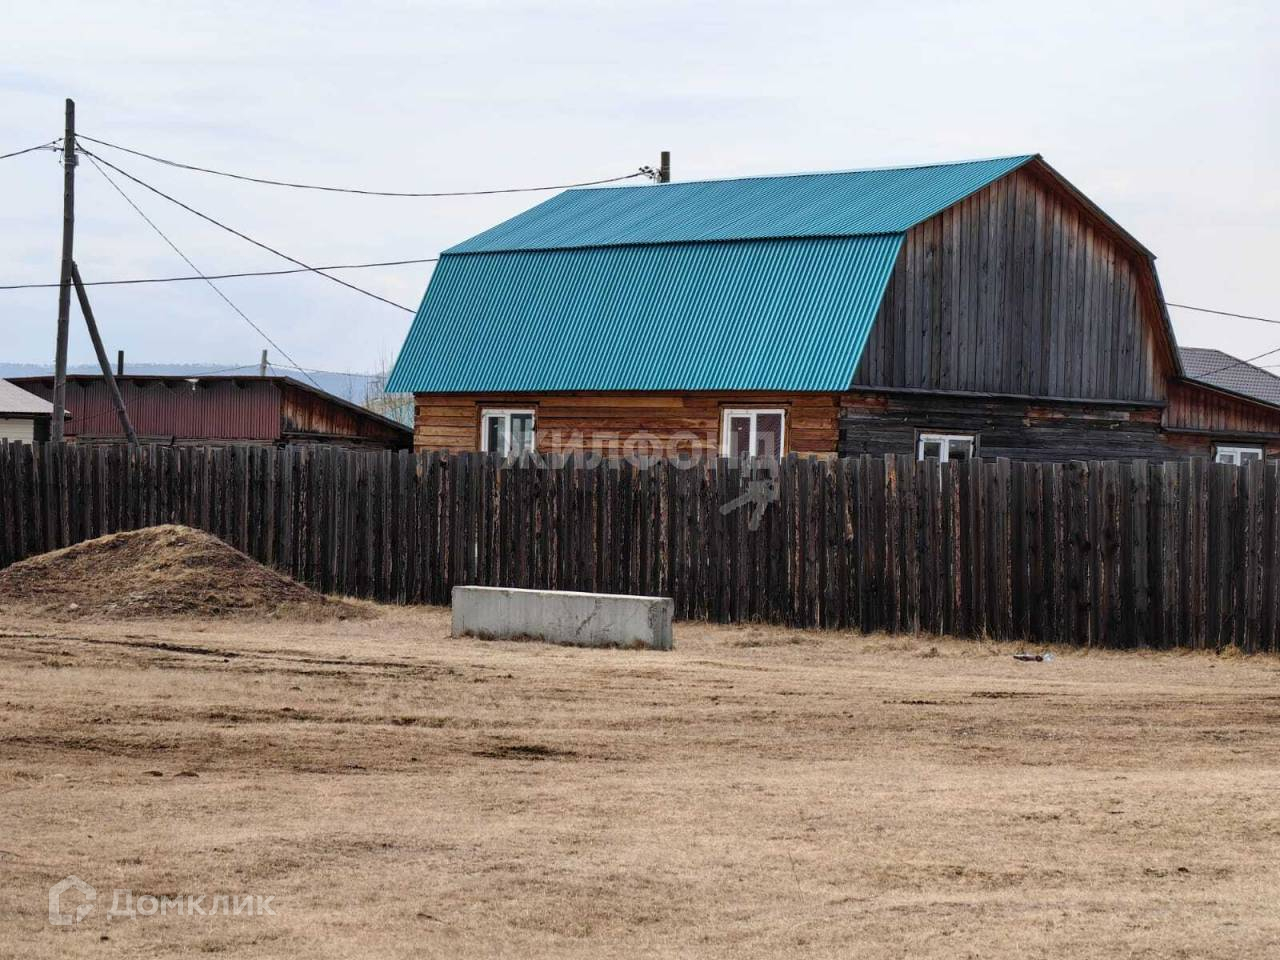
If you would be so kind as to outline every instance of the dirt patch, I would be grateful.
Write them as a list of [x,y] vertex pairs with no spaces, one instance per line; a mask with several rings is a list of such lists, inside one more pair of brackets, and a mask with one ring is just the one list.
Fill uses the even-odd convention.
[[0,606],[15,605],[61,619],[101,619],[252,616],[298,619],[354,618],[369,615],[361,605],[326,597],[261,564],[208,533],[184,526],[164,525],[101,537],[24,560],[0,571]]
[[561,759],[576,757],[577,752],[534,743],[517,743],[499,742],[480,750],[473,752],[473,756],[482,758],[532,760]]
[[972,697],[986,699],[1021,699],[1042,697],[1046,694],[1042,692],[1008,691],[1004,690],[993,690],[991,691],[976,691],[970,694]]

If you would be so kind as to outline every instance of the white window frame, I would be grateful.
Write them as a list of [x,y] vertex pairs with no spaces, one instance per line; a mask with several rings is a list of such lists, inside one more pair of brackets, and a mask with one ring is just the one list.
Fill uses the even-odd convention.
[[1246,454],[1254,454],[1259,461],[1265,462],[1265,453],[1262,447],[1257,446],[1215,445],[1214,462],[1240,466],[1244,464],[1242,457]]
[[925,460],[924,447],[927,442],[937,442],[940,446],[940,452],[939,463],[945,463],[950,461],[950,446],[953,441],[967,441],[969,445],[969,459],[975,458],[977,451],[977,442],[978,438],[976,434],[963,434],[920,432],[917,439],[917,460],[921,461]]
[[[498,453],[504,456],[510,456],[511,436],[511,419],[513,415],[527,415],[531,416],[532,434],[528,451],[533,453],[536,449],[537,433],[537,414],[535,408],[482,408],[480,412],[480,451],[487,453]],[[488,420],[501,416],[505,421],[505,428],[504,435],[506,449],[499,451],[489,451],[488,446]]]
[[[786,453],[787,413],[786,408],[723,408],[721,420],[721,440],[720,449],[721,455],[727,457],[731,456],[730,449],[731,436],[729,428],[730,417],[748,416],[750,420],[749,447],[752,452],[756,449],[758,440],[757,425],[758,417],[762,415],[779,415],[781,423],[781,434],[779,438],[779,446],[780,456]],[[757,456],[753,452],[747,456]]]

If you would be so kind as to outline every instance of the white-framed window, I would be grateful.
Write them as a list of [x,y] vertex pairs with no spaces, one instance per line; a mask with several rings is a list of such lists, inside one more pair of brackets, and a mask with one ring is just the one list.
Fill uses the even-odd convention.
[[975,455],[976,439],[974,435],[931,433],[920,433],[917,444],[917,460],[933,458],[941,462],[953,462],[971,459]]
[[1252,462],[1261,462],[1264,458],[1262,447],[1231,446],[1219,446],[1215,447],[1215,462],[1236,465],[1242,465]]
[[511,456],[533,451],[535,447],[535,411],[531,409],[484,409],[481,414],[481,451]]
[[721,437],[721,455],[728,457],[739,457],[744,456],[782,458],[785,438],[785,410],[780,408],[754,409],[725,409],[722,414]]

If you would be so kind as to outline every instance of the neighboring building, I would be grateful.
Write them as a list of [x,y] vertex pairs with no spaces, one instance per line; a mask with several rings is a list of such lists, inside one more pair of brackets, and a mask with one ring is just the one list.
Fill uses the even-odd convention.
[[1179,352],[1187,378],[1222,391],[1271,405],[1280,405],[1280,377],[1260,367],[1216,349],[1206,348],[1180,347]]
[[911,454],[949,459],[977,456],[1047,459],[1211,456],[1243,448],[1280,452],[1280,405],[1186,378],[1162,296],[1151,253],[1036,155],[918,167],[568,191],[443,253],[387,386],[416,396],[415,445],[453,450],[653,449],[704,454]]
[[31,442],[48,440],[53,404],[7,380],[0,380],[0,440]]
[[[167,376],[125,375],[116,378],[135,432],[143,442],[190,444],[258,443],[275,445],[309,443],[378,449],[405,449],[411,446],[412,432],[408,427],[289,377],[227,376],[216,375],[187,378]],[[65,428],[67,439],[82,443],[121,442],[124,437],[105,382],[101,376],[73,375],[67,377],[66,408],[70,415]],[[53,398],[53,376],[18,378],[13,381],[41,398]]]
[[1278,451],[1271,409],[1280,406],[1280,379],[1268,371],[1215,349],[1182,347],[1179,351],[1185,373],[1196,388],[1189,391],[1175,386],[1166,420],[1171,424],[1185,422],[1210,431],[1215,441],[1214,456],[1217,461],[1238,464],[1261,459]]

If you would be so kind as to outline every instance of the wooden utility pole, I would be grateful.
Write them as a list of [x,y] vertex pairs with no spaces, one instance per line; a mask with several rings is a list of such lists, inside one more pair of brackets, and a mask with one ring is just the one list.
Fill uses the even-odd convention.
[[259,377],[267,377],[268,359],[268,350],[262,350],[259,368]]
[[128,416],[116,379],[113,375],[107,355],[97,327],[85,288],[76,265],[73,260],[71,267],[72,278],[81,310],[91,339],[114,407],[123,430],[130,444],[137,445],[138,440]]
[[658,183],[669,183],[671,171],[670,166],[670,151],[663,150],[660,155],[660,164],[658,172]]
[[57,443],[64,439],[66,375],[69,329],[70,296],[72,280],[73,236],[74,228],[74,194],[76,158],[75,147],[75,102],[68,98],[65,103],[64,162],[64,189],[62,251],[55,358],[55,376],[51,430],[51,439]]

